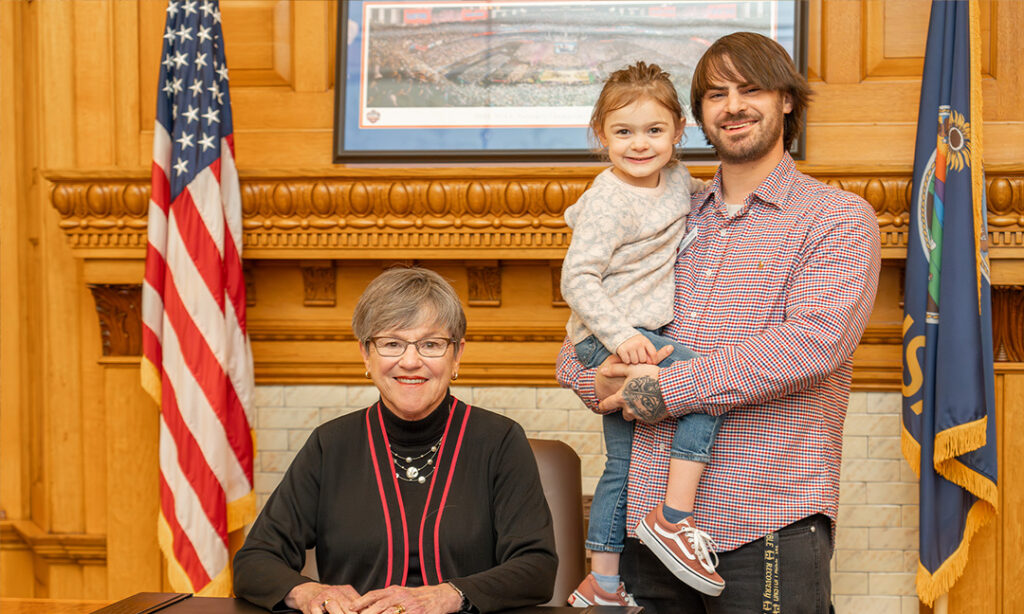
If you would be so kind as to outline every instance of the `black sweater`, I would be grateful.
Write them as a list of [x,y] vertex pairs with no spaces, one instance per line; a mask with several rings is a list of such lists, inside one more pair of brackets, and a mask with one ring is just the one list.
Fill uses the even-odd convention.
[[[449,395],[429,417],[411,423],[396,419],[381,403],[318,426],[301,449],[254,524],[234,563],[234,593],[268,609],[284,609],[283,599],[294,586],[311,580],[300,574],[307,549],[315,546],[320,582],[339,585],[350,584],[360,593],[394,584],[414,585],[452,581],[481,612],[545,602],[552,593],[557,564],[551,519],[533,455],[522,428],[512,420],[482,409],[468,407]],[[399,451],[436,441],[438,434],[444,435],[435,470],[424,485],[400,484],[394,477],[389,444]],[[419,496],[400,496],[416,486],[422,489]],[[416,558],[410,570],[410,550]]]

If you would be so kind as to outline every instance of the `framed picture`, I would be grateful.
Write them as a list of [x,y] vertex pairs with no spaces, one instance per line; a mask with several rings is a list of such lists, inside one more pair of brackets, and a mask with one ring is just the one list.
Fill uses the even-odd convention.
[[[593,105],[608,74],[639,60],[657,64],[670,73],[688,113],[690,78],[701,55],[715,39],[738,30],[756,31],[779,41],[794,58],[800,70],[806,72],[806,27],[801,0],[730,1],[564,0],[477,0],[455,1],[354,0],[341,2],[339,11],[334,146],[335,163],[421,162],[584,161],[597,159],[588,140],[587,126]],[[684,138],[684,158],[713,159],[713,152],[690,116]],[[803,140],[795,146],[794,155],[802,157]]]

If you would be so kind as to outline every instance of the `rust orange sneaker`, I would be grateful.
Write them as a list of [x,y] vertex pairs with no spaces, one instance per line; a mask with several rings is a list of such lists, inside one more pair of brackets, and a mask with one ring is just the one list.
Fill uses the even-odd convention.
[[569,605],[578,608],[584,608],[593,605],[626,606],[637,606],[633,596],[625,591],[624,585],[620,583],[615,593],[610,593],[603,590],[590,573],[584,579],[568,599]]
[[699,592],[712,596],[720,596],[725,584],[721,576],[715,571],[718,561],[714,543],[706,533],[696,528],[693,516],[688,517],[678,524],[670,524],[664,517],[660,503],[636,527],[636,535],[676,577]]

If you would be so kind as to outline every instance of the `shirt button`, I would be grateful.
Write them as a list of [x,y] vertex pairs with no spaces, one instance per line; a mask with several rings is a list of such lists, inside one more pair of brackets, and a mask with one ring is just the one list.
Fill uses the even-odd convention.
[[719,232],[720,237],[724,238],[728,236],[728,232],[727,230],[723,228],[724,229],[720,229]]
[[709,269],[704,272],[704,277],[710,279],[713,275],[713,271],[710,269]]
[[697,314],[695,311],[691,311],[688,316],[692,319],[696,319],[697,318]]

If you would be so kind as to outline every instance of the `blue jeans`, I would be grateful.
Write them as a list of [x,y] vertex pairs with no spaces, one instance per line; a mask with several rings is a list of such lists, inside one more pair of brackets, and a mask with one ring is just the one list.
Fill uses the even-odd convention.
[[[586,548],[592,551],[622,552],[625,537],[627,486],[633,429],[633,423],[623,419],[620,412],[603,415],[603,429],[607,455],[605,469],[596,487],[590,514]],[[707,463],[710,457],[710,449],[721,422],[721,418],[701,413],[691,413],[679,419],[670,451],[671,458]],[[578,359],[586,368],[596,368],[611,354],[595,336],[589,336],[574,346]],[[657,350],[669,344],[674,348],[672,354],[660,363],[658,367],[665,367],[674,362],[688,360],[698,356],[695,352],[671,339],[649,330],[637,328],[639,332],[652,341]]]

